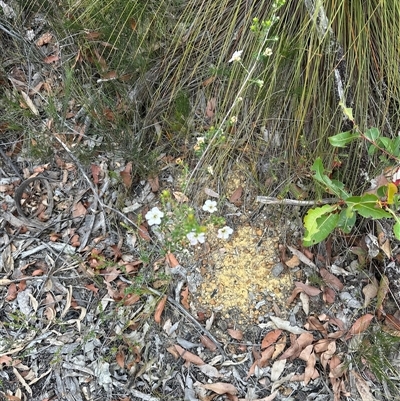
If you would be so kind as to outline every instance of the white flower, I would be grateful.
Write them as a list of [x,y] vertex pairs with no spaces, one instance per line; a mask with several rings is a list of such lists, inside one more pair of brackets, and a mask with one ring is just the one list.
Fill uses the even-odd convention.
[[191,245],[196,245],[199,243],[204,243],[205,241],[205,234],[203,233],[197,233],[193,231],[191,232],[189,232],[186,236],[189,241]]
[[213,166],[209,165],[207,168],[208,173],[213,176],[214,174]]
[[231,227],[227,226],[224,227],[218,230],[218,232],[217,237],[223,239],[227,240],[232,233],[233,233],[233,229]]
[[232,56],[230,60],[229,59],[228,63],[239,61],[241,60],[241,56],[243,52],[243,50],[239,50],[241,51],[235,51]]
[[263,53],[263,55],[267,57],[271,56],[273,52],[272,53],[272,49],[268,47],[268,49],[267,47]]
[[230,119],[230,123],[233,124],[235,124],[237,121],[237,116],[232,116]]
[[164,215],[164,213],[156,207],[153,207],[151,210],[146,213],[145,217],[147,221],[150,226],[154,225],[158,225],[161,223],[161,219]]
[[258,84],[259,89],[260,88],[264,85],[264,81],[262,80],[255,80],[254,82],[255,82],[257,86]]
[[197,137],[197,144],[200,145],[205,143],[205,137]]
[[217,202],[212,200],[206,200],[206,201],[202,208],[204,211],[208,211],[210,213],[215,213],[213,212],[217,211]]

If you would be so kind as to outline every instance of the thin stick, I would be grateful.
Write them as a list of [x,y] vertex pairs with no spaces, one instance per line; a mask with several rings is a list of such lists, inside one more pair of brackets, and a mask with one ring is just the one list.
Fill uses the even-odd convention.
[[256,200],[261,203],[268,204],[294,205],[297,206],[309,206],[318,205],[331,204],[339,202],[339,199],[335,198],[329,198],[318,200],[302,200],[284,199],[280,199],[272,197],[262,196],[257,196]]

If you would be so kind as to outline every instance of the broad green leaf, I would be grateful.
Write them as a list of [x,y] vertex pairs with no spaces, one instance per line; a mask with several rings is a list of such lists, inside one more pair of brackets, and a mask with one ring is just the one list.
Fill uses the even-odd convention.
[[369,140],[372,142],[376,142],[376,140],[380,135],[380,133],[378,129],[376,128],[371,128],[366,131],[365,130],[364,136]]
[[384,137],[380,137],[378,141],[379,145],[384,148],[384,149],[390,153],[392,153],[393,149],[393,142],[390,138]]
[[315,231],[312,236],[308,236],[303,239],[303,246],[310,246],[318,243],[322,241],[327,238],[332,231],[337,227],[337,223],[339,219],[339,214],[334,214],[328,213],[320,217],[316,220],[317,226]]
[[315,171],[314,179],[315,179],[324,185],[329,192],[334,194],[340,199],[345,199],[350,196],[344,189],[344,184],[339,181],[335,180],[331,180],[325,173],[324,175],[324,169],[321,158],[317,158],[311,168],[311,170]]
[[337,227],[342,229],[343,232],[347,234],[350,233],[356,221],[356,213],[354,213],[351,209],[347,208],[343,209],[342,209],[341,213],[340,213],[338,222],[337,223]]
[[376,219],[387,218],[391,218],[391,214],[380,207],[379,199],[376,195],[372,194],[366,194],[362,196],[356,196],[350,197],[346,199],[346,203],[352,210],[356,210],[362,217]]
[[370,155],[370,156],[375,154],[378,149],[374,144],[371,144],[368,149],[368,155]]
[[396,222],[393,227],[393,231],[395,236],[397,240],[400,240],[400,223],[398,222]]
[[336,135],[328,138],[331,145],[335,147],[345,147],[355,139],[359,138],[360,134],[356,133],[352,133],[348,131],[347,132],[343,132]]
[[325,206],[314,208],[309,210],[304,218],[304,226],[306,230],[305,235],[303,242],[304,244],[309,243],[311,244],[305,246],[309,246],[317,242],[313,242],[313,239],[318,235],[319,227],[319,223],[318,219],[325,215],[329,215],[337,209],[338,205],[323,205]]

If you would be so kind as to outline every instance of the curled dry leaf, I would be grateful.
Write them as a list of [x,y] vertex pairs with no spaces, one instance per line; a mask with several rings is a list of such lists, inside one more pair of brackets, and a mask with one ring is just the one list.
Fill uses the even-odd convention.
[[167,295],[164,295],[158,304],[155,311],[154,318],[155,322],[159,324],[161,323],[161,316],[166,304],[167,300]]
[[323,293],[323,301],[329,304],[333,304],[335,301],[336,295],[335,291],[331,288],[329,287],[325,287]]
[[187,285],[181,292],[181,303],[184,307],[185,309],[189,310],[190,308],[190,306],[188,300],[189,292],[189,288]]
[[379,286],[377,296],[377,302],[376,309],[378,312],[378,316],[379,318],[383,310],[383,303],[389,290],[389,280],[387,276],[383,275],[379,284]]
[[198,367],[201,371],[203,373],[207,376],[213,378],[218,378],[223,376],[224,375],[220,374],[218,370],[213,366],[208,364],[205,364]]
[[275,316],[270,316],[270,319],[275,325],[278,329],[286,330],[287,331],[294,334],[301,334],[306,332],[306,330],[299,328],[301,327],[296,326],[292,326],[289,321],[287,321]]
[[237,340],[240,341],[243,339],[243,332],[241,330],[227,329],[227,330],[229,334],[232,338]]
[[152,192],[156,193],[159,189],[159,181],[158,176],[156,176],[154,177],[148,178],[148,181],[151,187]]
[[205,190],[204,191],[208,196],[216,198],[218,198],[221,196],[218,193],[211,189],[207,187],[203,189]]
[[289,305],[294,301],[298,294],[302,293],[303,292],[301,288],[299,287],[295,287],[292,292],[291,296],[287,299],[286,304]]
[[300,260],[297,255],[293,255],[291,259],[287,260],[285,263],[287,267],[292,268],[299,266],[300,262]]
[[210,390],[220,395],[225,394],[237,395],[237,391],[236,387],[229,383],[217,382],[218,383],[206,384],[201,385],[206,389]]
[[176,344],[174,346],[177,351],[181,357],[187,361],[192,363],[196,365],[204,365],[205,363],[201,358],[194,354],[188,351]]
[[378,288],[377,283],[369,283],[364,287],[362,291],[364,295],[365,299],[364,300],[364,306],[362,307],[366,308],[369,304],[372,299],[376,297],[378,292]]
[[306,293],[302,292],[301,292],[299,296],[302,303],[302,307],[305,314],[308,316],[309,312],[309,305],[310,299],[308,295]]
[[325,283],[331,286],[335,289],[339,291],[341,291],[343,288],[343,283],[334,275],[327,270],[323,268],[320,269],[320,274]]
[[316,268],[316,266],[306,255],[294,248],[290,246],[288,246],[288,249],[294,254],[292,255],[296,255],[300,260],[302,262],[308,266],[314,268]]
[[307,295],[312,296],[316,296],[320,294],[321,292],[321,290],[315,287],[299,282],[295,282],[295,286],[299,288],[307,294]]
[[282,333],[282,330],[276,329],[278,330],[273,330],[267,333],[265,337],[264,337],[262,341],[261,348],[262,349],[266,348],[275,343],[276,343],[277,340]]
[[355,383],[358,391],[362,399],[362,401],[374,401],[376,400],[371,393],[370,390],[368,383],[363,379],[363,377],[353,370],[351,370],[350,373],[354,378]]
[[139,236],[146,241],[150,242],[151,240],[151,238],[147,229],[145,226],[146,225],[141,224],[138,230],[138,232]]
[[350,329],[346,337],[345,338],[346,341],[354,335],[359,334],[365,331],[369,326],[374,316],[370,314],[366,314],[357,319],[353,325]]
[[167,253],[166,256],[166,260],[170,268],[174,268],[178,266],[179,264],[178,260],[176,258],[173,253]]
[[203,336],[200,336],[200,342],[207,348],[212,351],[215,351],[217,348],[216,344],[206,336],[205,335],[201,335]]
[[232,194],[229,199],[230,202],[233,203],[238,201],[241,197],[243,192],[243,189],[240,185]]

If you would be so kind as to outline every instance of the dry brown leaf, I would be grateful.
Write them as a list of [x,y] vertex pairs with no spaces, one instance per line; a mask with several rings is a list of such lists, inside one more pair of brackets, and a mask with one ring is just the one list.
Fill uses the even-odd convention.
[[237,340],[240,341],[243,339],[243,332],[241,330],[227,329],[227,330],[229,334],[232,338]]
[[176,346],[171,346],[167,348],[167,351],[172,355],[173,355],[174,358],[177,359],[181,356],[180,355],[176,348],[174,347]]
[[96,186],[99,182],[99,179],[101,168],[96,164],[91,164],[91,172],[93,180],[93,182]]
[[327,334],[327,330],[323,324],[315,317],[314,316],[310,316],[309,318],[308,316],[307,323],[303,326],[308,330],[317,330],[321,332],[324,336]]
[[310,315],[309,314],[309,307],[310,299],[309,295],[308,295],[304,292],[300,292],[299,298],[300,298],[302,305],[303,310],[306,316]]
[[181,203],[188,202],[189,200],[189,199],[184,193],[177,191],[172,191],[173,195],[177,201],[177,202]]
[[302,333],[296,340],[299,345],[301,349],[303,349],[309,346],[313,342],[314,338],[313,334],[311,333],[305,332],[307,333]]
[[139,236],[146,241],[150,242],[151,240],[151,238],[147,229],[145,226],[146,225],[141,224],[138,230],[138,232]]
[[161,316],[166,304],[167,300],[167,295],[166,295],[162,297],[157,306],[155,310],[154,319],[156,323],[160,324],[161,322]]
[[120,172],[120,175],[122,179],[123,183],[127,189],[131,189],[130,188],[132,184],[132,178],[131,174],[132,170],[132,162],[128,162],[123,171]]
[[137,294],[127,294],[127,295],[123,297],[123,305],[125,306],[129,306],[134,304],[140,300],[140,296]]
[[221,196],[218,193],[211,189],[207,187],[206,188],[205,186],[204,191],[208,196],[216,198],[218,198]]
[[229,202],[234,203],[238,201],[241,197],[243,192],[243,189],[240,185],[232,194],[229,199]]
[[123,369],[125,366],[125,355],[123,351],[124,350],[119,350],[116,354],[116,361],[119,366]]
[[365,299],[364,302],[364,306],[362,307],[366,308],[369,305],[371,300],[377,296],[378,291],[378,287],[377,282],[373,283],[370,283],[365,286],[362,291],[364,294]]
[[343,283],[334,275],[324,268],[321,268],[320,270],[320,274],[325,283],[331,286],[335,289],[339,291],[341,291],[343,288]]
[[148,181],[151,187],[152,192],[157,192],[159,189],[159,181],[158,176],[154,176],[156,177],[148,178]]
[[187,285],[181,292],[181,303],[187,311],[188,310],[190,309],[189,301],[188,300],[189,292],[189,288]]
[[166,256],[166,260],[170,268],[174,268],[180,265],[178,261],[173,253],[167,253]]
[[353,336],[359,334],[363,332],[367,329],[371,322],[374,316],[371,314],[365,314],[355,321],[355,322],[350,329],[346,337],[345,336],[345,340],[347,340]]
[[274,382],[278,380],[282,373],[286,365],[286,359],[282,359],[275,361],[272,366],[270,376],[272,382]]
[[99,289],[92,283],[93,284],[89,284],[85,285],[85,288],[95,293],[96,294],[98,293]]
[[181,357],[187,361],[192,363],[196,365],[204,365],[205,363],[201,358],[194,354],[188,351],[176,344],[174,346],[175,348],[178,352]]
[[30,98],[24,91],[21,91],[21,94],[24,101],[26,105],[27,105],[34,115],[38,116],[39,115],[39,111],[38,110],[31,99]]
[[389,281],[387,277],[388,276],[383,275],[381,278],[379,285],[377,296],[377,303],[376,307],[378,319],[381,315],[383,311],[383,303],[389,291]]
[[369,385],[367,383],[356,371],[353,370],[349,373],[354,377],[355,381],[356,387],[362,399],[362,401],[376,401],[376,400],[373,396],[370,391]]
[[323,368],[325,370],[327,365],[330,360],[334,355],[336,351],[336,343],[335,341],[331,341],[328,345],[326,351],[321,354],[320,357],[320,361]]
[[[304,374],[304,383],[307,385],[312,378],[313,378],[315,369],[316,357],[314,352],[312,352],[314,346],[310,345],[304,349],[301,354],[300,357],[302,359],[306,361],[306,366]],[[307,355],[307,359],[303,359],[303,358]]]
[[217,348],[216,344],[206,336],[205,335],[201,335],[203,336],[200,336],[200,342],[207,348],[212,351],[215,351]]
[[79,202],[76,202],[72,207],[72,216],[75,218],[83,216],[85,216],[87,212],[87,210],[80,200]]
[[266,348],[275,343],[281,334],[282,332],[282,330],[275,330],[268,332],[266,335],[263,339],[261,345],[261,349],[262,349]]
[[[316,268],[316,266],[305,254],[290,246],[288,246],[288,249],[295,255],[300,259],[300,261],[304,263],[308,266],[314,268]],[[309,251],[307,250],[303,251],[305,252],[305,253]]]
[[291,258],[285,262],[286,266],[290,268],[293,268],[299,266],[300,262],[300,260],[297,255],[293,255],[292,258]]
[[334,290],[332,288],[328,287],[324,287],[323,294],[323,299],[325,303],[331,304],[335,303],[336,294]]
[[287,339],[285,335],[282,335],[278,340],[275,346],[275,349],[273,354],[271,357],[272,360],[276,359],[284,350],[286,347],[286,343]]
[[291,296],[287,299],[286,304],[289,305],[294,301],[298,294],[299,294],[304,291],[301,288],[297,287],[295,287],[292,292]]
[[387,314],[384,322],[386,326],[394,330],[395,331],[400,332],[400,319],[393,315]]
[[299,282],[295,282],[295,286],[299,288],[307,294],[307,295],[312,296],[316,296],[320,294],[321,292],[321,290],[315,287]]
[[45,57],[43,61],[47,64],[50,64],[59,60],[59,56],[57,55],[52,55]]
[[217,98],[213,97],[207,101],[207,107],[206,105],[205,115],[210,118],[213,118],[215,113],[216,103],[216,99]]
[[335,340],[324,338],[317,341],[314,345],[314,350],[317,354],[320,353],[325,352],[328,348],[329,344]]
[[237,395],[237,391],[236,387],[229,383],[219,382],[215,383],[209,384],[202,384],[202,386],[206,389],[210,390],[220,395],[225,394]]

